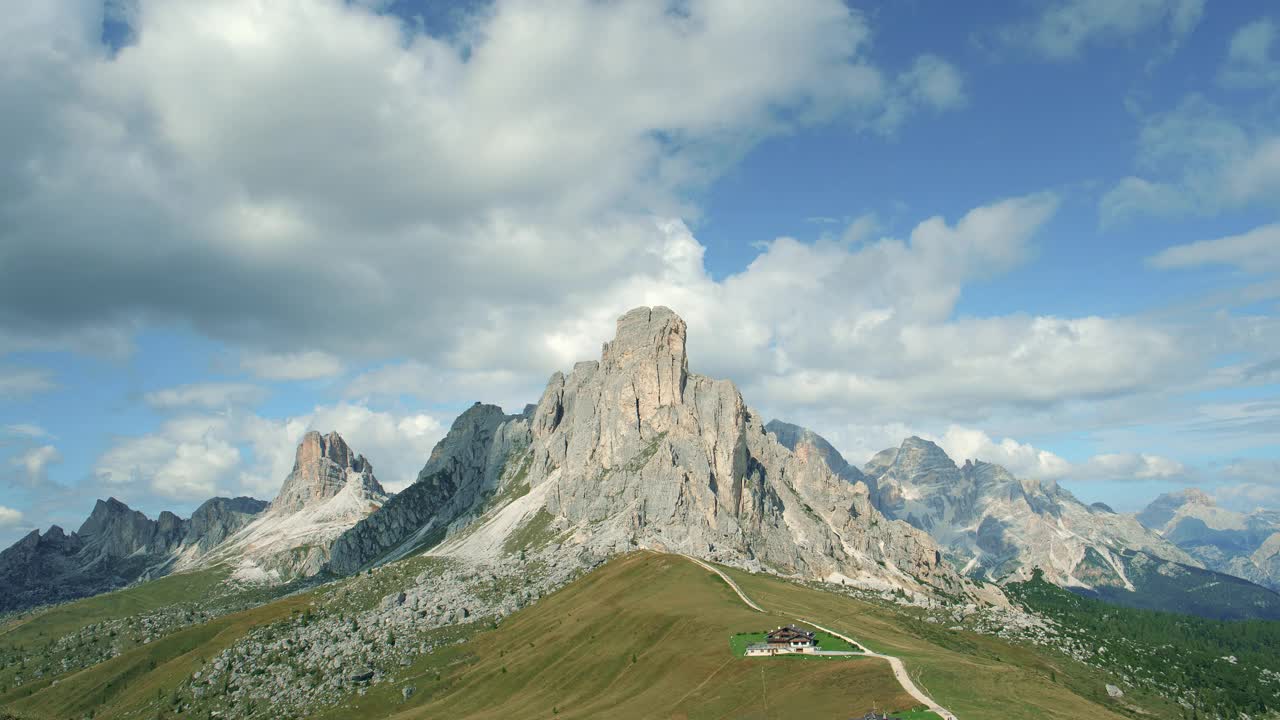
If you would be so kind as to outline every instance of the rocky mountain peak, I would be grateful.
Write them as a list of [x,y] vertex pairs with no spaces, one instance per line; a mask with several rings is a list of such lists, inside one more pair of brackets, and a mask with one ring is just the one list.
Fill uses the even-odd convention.
[[322,459],[326,459],[342,467],[350,467],[354,459],[354,453],[342,437],[335,431],[323,436],[319,431],[312,430],[305,434],[296,451],[295,468],[316,464]]
[[[687,325],[670,308],[642,306],[619,317],[615,339],[604,344],[599,361],[578,362],[569,374],[553,373],[528,425],[513,419],[504,432],[526,427],[526,435],[508,446],[520,454],[504,464],[514,470],[509,481],[528,485],[491,525],[442,552],[482,556],[504,546],[499,536],[545,511],[556,531],[590,554],[607,554],[642,547],[679,551],[806,576],[888,587],[917,587],[922,581],[960,589],[962,582],[942,561],[936,545],[923,533],[904,523],[883,521],[871,504],[866,485],[840,477],[816,453],[801,457],[769,434],[733,383],[688,372]],[[425,494],[421,481],[406,491]],[[835,464],[840,456],[823,441]],[[479,456],[479,446],[466,452]]]
[[685,322],[668,307],[637,307],[618,318],[615,339],[603,346],[600,369],[608,375],[628,374],[636,379],[636,401],[642,418],[655,408],[682,403],[688,372],[686,348],[687,328]]
[[780,443],[802,459],[820,459],[836,474],[850,483],[865,482],[874,497],[875,491],[874,481],[854,466],[848,463],[841,453],[822,436],[806,428],[775,419],[765,425],[765,430],[775,436]]
[[1165,493],[1157,497],[1145,508],[1136,515],[1138,521],[1147,527],[1156,530],[1162,529],[1174,516],[1181,507],[1192,505],[1214,507],[1214,501],[1201,490],[1194,488],[1189,488],[1176,492]]
[[81,526],[78,535],[89,537],[108,534],[126,527],[140,527],[150,522],[143,513],[131,509],[127,505],[112,496],[106,500],[98,499],[90,515]]
[[358,494],[384,496],[385,492],[374,476],[369,462],[361,455],[356,455],[337,431],[322,436],[318,431],[308,431],[297,448],[293,470],[286,479],[278,496],[271,504],[271,511],[276,514],[291,513],[327,500],[335,496],[349,484],[355,483]]
[[955,469],[956,465],[943,449],[934,442],[915,436],[910,436],[903,441],[895,457],[895,463],[900,466],[910,466],[914,468],[948,468]]

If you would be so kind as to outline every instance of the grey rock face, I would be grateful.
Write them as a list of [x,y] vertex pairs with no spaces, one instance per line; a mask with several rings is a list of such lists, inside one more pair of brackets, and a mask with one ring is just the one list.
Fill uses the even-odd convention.
[[1212,500],[1203,492],[1193,487],[1179,492],[1166,493],[1159,496],[1135,516],[1143,525],[1154,530],[1161,530],[1172,519],[1179,509],[1189,504],[1207,506],[1213,506]]
[[306,434],[297,448],[295,463],[278,496],[265,511],[257,515],[208,553],[191,552],[181,557],[180,568],[226,564],[234,567],[233,578],[243,581],[273,583],[316,574],[330,561],[332,544],[345,532],[385,504],[389,498],[374,475],[372,466],[363,456],[356,454],[336,431],[325,435],[313,431]]
[[358,476],[363,484],[362,490],[370,495],[386,495],[385,491],[373,475],[368,462],[363,455],[355,455],[338,433],[332,432],[325,436],[311,430],[304,437],[297,450],[294,467],[271,506],[272,511],[289,513],[294,512],[336,496],[348,483],[350,474]]
[[[912,436],[897,447],[878,452],[865,466],[865,473],[877,487],[873,504],[887,516],[897,518],[925,530],[946,547],[950,560],[964,572],[994,580],[1024,580],[1037,566],[1044,571],[1046,579],[1061,585],[1086,588],[1106,585],[1134,591],[1128,577],[1129,558],[1137,550],[1163,559],[1195,565],[1195,560],[1126,516],[1117,514],[1100,502],[1088,507],[1054,483],[1018,479],[1001,466],[972,460],[959,467],[937,444]],[[792,426],[778,437],[816,447],[830,446],[810,433]],[[835,453],[837,468],[845,461]]]
[[377,512],[362,520],[335,541],[327,569],[338,574],[349,574],[377,561],[395,558],[442,539],[448,526],[475,512],[497,488],[499,474],[514,451],[529,444],[529,415],[505,415],[498,406],[476,403],[455,420],[448,434],[434,448],[429,459],[413,484],[391,499]]
[[605,344],[599,361],[579,362],[568,375],[554,373],[529,421],[529,449],[519,455],[530,490],[506,510],[488,517],[479,529],[442,545],[442,554],[473,555],[505,546],[494,535],[517,533],[539,517],[557,541],[595,556],[641,547],[683,552],[797,575],[881,586],[921,588],[930,583],[960,589],[962,581],[941,559],[937,545],[924,533],[906,524],[886,519],[871,506],[867,485],[837,477],[819,457],[793,453],[771,436],[732,383],[688,372],[685,323],[667,307],[633,309],[618,320],[616,338]]
[[850,483],[862,482],[867,485],[873,499],[877,494],[877,488],[874,479],[864,473],[855,466],[848,463],[845,459],[826,439],[806,428],[774,419],[765,426],[766,431],[774,435],[780,443],[801,457],[815,456],[823,461],[837,475]]
[[1034,568],[1042,568],[1046,579],[1059,585],[1088,588],[1103,585],[1134,590],[1127,578],[1123,551],[1141,551],[1162,559],[1197,565],[1188,555],[1144,528],[1131,517],[1115,514],[1108,508],[1086,506],[1055,483],[1017,479],[1001,466],[979,461],[957,466],[938,445],[914,436],[898,447],[880,452],[864,467],[867,474],[876,478],[879,488],[876,505],[886,514],[926,530],[947,547],[955,563],[969,573],[993,579],[1027,579]]
[[247,525],[269,506],[268,502],[247,497],[213,498],[200,505],[190,518],[183,544],[196,547],[201,551],[208,551],[215,547]]

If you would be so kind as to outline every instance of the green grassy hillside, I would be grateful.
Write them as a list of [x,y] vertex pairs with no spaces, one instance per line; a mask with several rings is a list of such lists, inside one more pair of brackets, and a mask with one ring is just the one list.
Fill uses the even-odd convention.
[[1145,717],[1180,717],[1180,708],[1155,695],[1129,695],[1119,700],[1109,699],[1104,686],[1113,680],[1097,670],[1047,650],[1008,642],[991,636],[947,628],[906,611],[902,615],[886,607],[760,575],[724,568],[751,598],[765,607],[795,617],[808,618],[863,642],[869,649],[902,658],[916,683],[933,698],[961,718],[998,718],[1014,720]]
[[[912,701],[893,678],[886,663],[868,659],[791,661],[733,657],[729,640],[735,634],[783,624],[789,618],[752,612],[715,576],[679,557],[644,554],[619,558],[464,645],[420,661],[387,686],[381,686],[326,716],[334,719],[358,717],[577,718],[719,718],[849,717],[872,708],[911,708]],[[403,687],[416,688],[408,701],[403,700]]]
[[[387,678],[312,716],[332,719],[387,718],[680,718],[848,718],[874,707],[907,711],[913,705],[883,661],[870,658],[742,658],[732,652],[731,638],[805,618],[850,635],[876,650],[902,657],[917,683],[961,718],[1089,718],[1181,717],[1168,701],[1134,692],[1117,701],[1105,696],[1106,674],[1049,651],[940,626],[903,611],[767,576],[728,571],[769,613],[752,612],[717,576],[678,556],[637,553],[614,560],[498,624],[475,622],[459,631],[471,634],[468,643],[444,645],[386,673]],[[0,708],[26,718],[207,717],[214,706],[189,696],[188,679],[210,658],[257,627],[297,621],[300,613],[325,612],[331,598],[341,598],[344,609],[373,604],[422,571],[448,571],[417,558],[182,629],[86,669],[28,683],[0,698]],[[239,717],[286,718],[263,701],[223,710]],[[45,619],[53,629],[63,614]],[[28,632],[39,626],[30,618]]]

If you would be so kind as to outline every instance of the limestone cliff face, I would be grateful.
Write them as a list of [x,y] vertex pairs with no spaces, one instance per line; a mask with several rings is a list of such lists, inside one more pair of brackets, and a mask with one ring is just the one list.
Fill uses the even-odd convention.
[[807,460],[814,458],[820,459],[837,475],[851,483],[862,482],[868,486],[870,496],[874,499],[877,495],[877,487],[875,479],[865,474],[857,467],[847,462],[843,456],[825,438],[806,428],[775,419],[765,425],[766,431],[775,436],[779,442],[792,451],[798,456]]
[[338,433],[334,432],[324,435],[312,430],[304,436],[296,452],[294,467],[271,506],[271,512],[292,513],[334,497],[354,479],[360,483],[359,491],[370,496],[385,495],[385,491],[374,477],[368,462],[362,455],[356,455]]
[[388,496],[374,475],[369,461],[352,450],[337,432],[326,435],[313,431],[306,434],[297,448],[293,470],[285,480],[279,494],[269,507],[207,553],[189,547],[179,558],[177,569],[228,564],[235,568],[235,578],[248,581],[277,582],[318,573],[329,561],[331,548],[335,540],[350,528],[385,504]]
[[192,513],[183,542],[184,546],[195,547],[202,552],[211,550],[244,527],[269,506],[268,502],[248,497],[227,498],[217,497],[204,502]]
[[771,436],[731,382],[689,373],[685,322],[666,307],[632,309],[618,320],[615,340],[605,344],[599,361],[579,362],[568,375],[553,374],[529,421],[528,448],[519,449],[506,467],[520,467],[519,477],[529,488],[507,510],[495,511],[480,528],[442,546],[440,552],[466,554],[502,547],[493,534],[514,532],[539,516],[566,545],[599,554],[649,547],[755,565],[808,577],[857,582],[875,586],[919,587],[928,583],[959,587],[959,577],[942,562],[937,545],[925,534],[905,523],[889,521],[872,507],[867,486],[837,477],[820,458],[796,455]]
[[332,548],[329,569],[338,574],[349,574],[377,561],[392,560],[441,540],[450,526],[472,517],[497,490],[500,474],[514,451],[528,445],[529,425],[527,415],[506,415],[498,406],[476,403],[456,419],[447,435],[434,448],[429,459],[413,484],[391,499],[377,512],[360,521],[337,540]]

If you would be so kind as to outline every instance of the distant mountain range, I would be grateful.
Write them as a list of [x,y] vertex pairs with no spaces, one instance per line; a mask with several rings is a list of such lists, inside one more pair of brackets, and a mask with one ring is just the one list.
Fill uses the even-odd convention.
[[[807,429],[775,420],[766,427],[798,454],[822,458],[847,481],[866,484],[876,507],[887,517],[903,520],[929,533],[947,549],[948,558],[962,573],[998,582],[1029,580],[1036,569],[1042,570],[1045,580],[1077,592],[1136,607],[1186,612],[1215,618],[1280,617],[1280,595],[1255,583],[1265,578],[1260,565],[1244,566],[1238,556],[1231,562],[1211,562],[1210,539],[1250,547],[1241,534],[1192,533],[1202,524],[1195,512],[1215,518],[1218,527],[1262,527],[1274,514],[1228,518],[1226,511],[1206,508],[1204,494],[1188,494],[1200,502],[1188,503],[1163,498],[1138,516],[1116,513],[1102,504],[1086,505],[1055,483],[1018,479],[999,465],[969,459],[960,467],[936,444],[914,436],[875,455],[861,470],[847,463],[829,442]],[[1167,521],[1169,530],[1158,531],[1143,524],[1159,520]],[[1248,536],[1259,548],[1267,534],[1259,530]],[[1160,505],[1179,507],[1160,515]]]
[[1207,495],[1195,488],[1162,495],[1136,516],[1139,521],[1196,559],[1206,567],[1280,590],[1280,511],[1257,510],[1248,514],[1217,507]]
[[1018,479],[998,465],[970,460],[959,466],[936,445],[915,436],[877,454],[862,469],[849,464],[830,443],[807,429],[775,420],[765,425],[732,383],[688,372],[685,322],[669,309],[645,307],[624,314],[599,358],[552,375],[539,402],[514,415],[480,402],[461,414],[432,452],[415,482],[395,496],[384,492],[368,460],[354,452],[338,434],[307,433],[297,449],[295,465],[272,503],[245,498],[209,500],[186,521],[167,511],[154,521],[114,500],[101,501],[77,533],[33,533],[0,554],[0,579],[11,591],[0,598],[3,611],[80,597],[167,573],[224,565],[241,582],[275,583],[320,573],[344,576],[422,551],[475,563],[531,552],[597,559],[642,547],[677,552],[787,575],[915,596],[940,592],[981,602],[1003,602],[993,583],[1027,580],[1038,567],[1049,582],[1116,602],[1221,617],[1280,617],[1280,596],[1256,583],[1275,585],[1280,544],[1276,514],[1239,515],[1221,511],[1197,495],[1163,496],[1137,517],[1082,503],[1054,483]]
[[215,548],[261,513],[269,503],[246,497],[208,499],[186,520],[164,511],[154,521],[113,498],[100,500],[78,531],[69,534],[55,525],[42,534],[35,530],[0,554],[0,585],[7,590],[0,594],[0,611],[65,601],[112,590],[143,578],[165,573],[173,567],[180,555],[198,555]]

